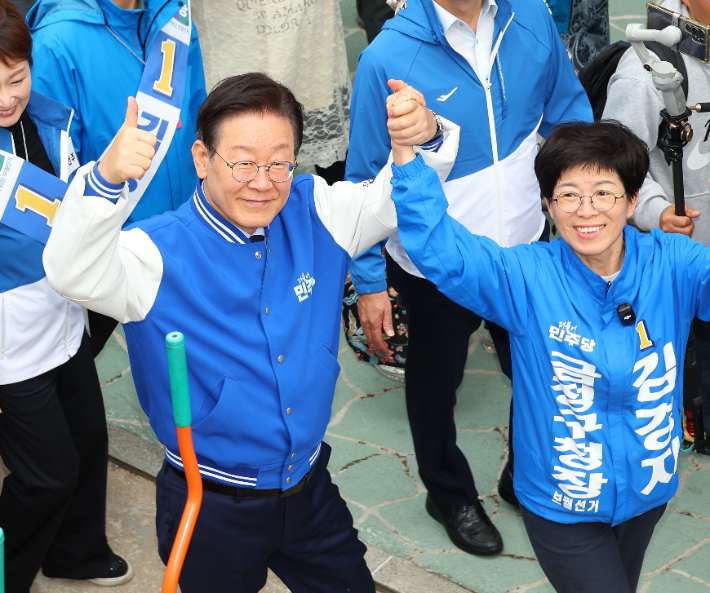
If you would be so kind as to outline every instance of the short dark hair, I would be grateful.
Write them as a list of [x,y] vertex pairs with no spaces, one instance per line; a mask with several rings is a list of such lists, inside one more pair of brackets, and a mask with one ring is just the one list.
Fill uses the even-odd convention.
[[576,167],[604,170],[616,172],[622,182],[628,198],[632,200],[641,187],[649,168],[648,146],[628,128],[614,119],[594,123],[574,122],[562,124],[554,129],[536,157],[534,166],[542,197],[552,200],[554,188],[564,171]]
[[33,44],[31,34],[20,12],[13,3],[6,0],[0,0],[0,61],[9,68],[15,66],[26,59],[31,67],[33,63],[32,56]]
[[294,136],[295,155],[297,156],[303,139],[303,107],[287,87],[275,81],[264,73],[253,72],[227,78],[217,84],[199,109],[196,125],[197,129],[197,138],[203,142],[208,149],[210,157],[214,154],[221,124],[227,117],[241,113],[252,113],[282,115],[290,120]]

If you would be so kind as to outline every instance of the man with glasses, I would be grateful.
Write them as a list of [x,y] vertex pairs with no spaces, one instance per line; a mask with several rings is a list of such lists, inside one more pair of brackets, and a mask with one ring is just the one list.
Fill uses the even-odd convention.
[[[51,285],[60,293],[124,324],[138,397],[159,440],[166,446],[166,460],[157,480],[157,526],[160,556],[166,563],[185,502],[186,485],[172,417],[164,335],[177,329],[185,335],[193,422],[194,442],[203,481],[204,499],[180,582],[182,593],[233,591],[255,593],[263,587],[269,566],[294,593],[375,592],[351,515],[326,470],[331,448],[322,441],[328,424],[339,367],[337,359],[342,288],[351,257],[390,234],[396,227],[396,215],[390,199],[392,168],[387,165],[373,181],[359,184],[343,182],[330,187],[319,176],[292,177],[303,132],[302,108],[289,90],[263,74],[252,73],[225,79],[211,92],[199,111],[192,155],[200,181],[191,200],[176,211],[142,221],[123,233],[120,225],[128,202],[126,180],[141,178],[150,166],[156,140],[152,134],[136,128],[137,108],[130,98],[126,120],[111,149],[100,162],[80,169],[64,200],[43,260]],[[406,87],[387,101],[393,138],[411,138],[410,128],[427,135],[427,117],[413,90]],[[450,128],[439,151],[425,156],[445,179],[457,151],[458,129]],[[416,170],[396,173],[405,180],[416,179]]]

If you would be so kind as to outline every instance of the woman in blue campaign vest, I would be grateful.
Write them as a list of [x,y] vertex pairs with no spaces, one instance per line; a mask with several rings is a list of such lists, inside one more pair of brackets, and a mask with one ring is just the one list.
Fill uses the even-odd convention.
[[[3,483],[0,499],[0,526],[6,534],[6,581],[8,593],[28,593],[40,567],[46,576],[79,579],[93,579],[102,584],[119,584],[132,578],[130,566],[110,550],[105,533],[106,476],[108,445],[101,389],[85,331],[83,308],[58,295],[49,286],[42,263],[43,243],[0,222],[0,456],[10,472]],[[42,169],[36,175],[56,176],[66,183],[78,165],[68,132],[74,111],[32,90],[31,68],[32,37],[14,4],[0,0],[0,149],[3,163],[8,167],[14,155]],[[16,200],[10,195],[7,209],[14,208]],[[12,186],[0,189],[10,194]],[[0,206],[5,202],[0,192]]]
[[686,237],[655,231],[645,236],[627,225],[650,162],[645,144],[620,124],[611,121],[591,124],[575,123],[562,126],[551,135],[536,158],[535,173],[561,238],[549,244],[540,242],[504,249],[488,239],[473,235],[445,213],[448,205],[435,174],[409,153],[406,167],[420,169],[420,193],[406,192],[395,171],[393,192],[403,244],[415,265],[450,298],[510,331],[515,380],[513,390],[515,424],[515,489],[529,536],[542,567],[557,591],[625,593],[636,590],[644,555],[655,526],[678,487],[677,460],[681,442],[682,368],[692,318],[710,319],[710,250]]

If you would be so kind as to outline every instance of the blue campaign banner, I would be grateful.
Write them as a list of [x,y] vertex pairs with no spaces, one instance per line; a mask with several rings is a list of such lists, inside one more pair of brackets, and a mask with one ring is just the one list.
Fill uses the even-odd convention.
[[189,46],[169,35],[164,31],[160,31],[153,42],[138,91],[154,97],[181,110],[186,83]]
[[[9,181],[7,185],[0,188],[0,204],[5,203],[4,211],[0,208],[0,222],[44,244],[47,243],[56,215],[68,186],[65,182],[30,163],[4,152],[0,156],[0,181]],[[16,175],[8,176],[11,169],[15,169]]]

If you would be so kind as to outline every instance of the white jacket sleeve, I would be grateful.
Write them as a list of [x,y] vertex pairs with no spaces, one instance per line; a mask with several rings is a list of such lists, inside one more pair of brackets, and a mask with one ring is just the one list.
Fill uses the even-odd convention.
[[50,286],[61,295],[87,308],[125,323],[144,319],[155,301],[163,272],[162,257],[157,247],[141,229],[121,231],[128,202],[128,187],[124,187],[116,204],[105,198],[85,195],[86,177],[94,165],[93,161],[79,169],[68,189],[55,220],[51,234],[43,254],[43,262]]
[[[314,196],[317,213],[323,223],[338,244],[353,257],[386,238],[397,230],[397,220],[395,207],[391,198],[392,158],[391,152],[389,160],[374,180],[369,180],[359,183],[345,181],[336,183],[330,186],[320,177],[314,175]],[[421,154],[426,164],[433,168],[437,173],[441,183],[445,181],[454,165],[459,145],[460,127],[442,117],[444,128],[443,142],[436,152],[415,147],[415,151]]]

